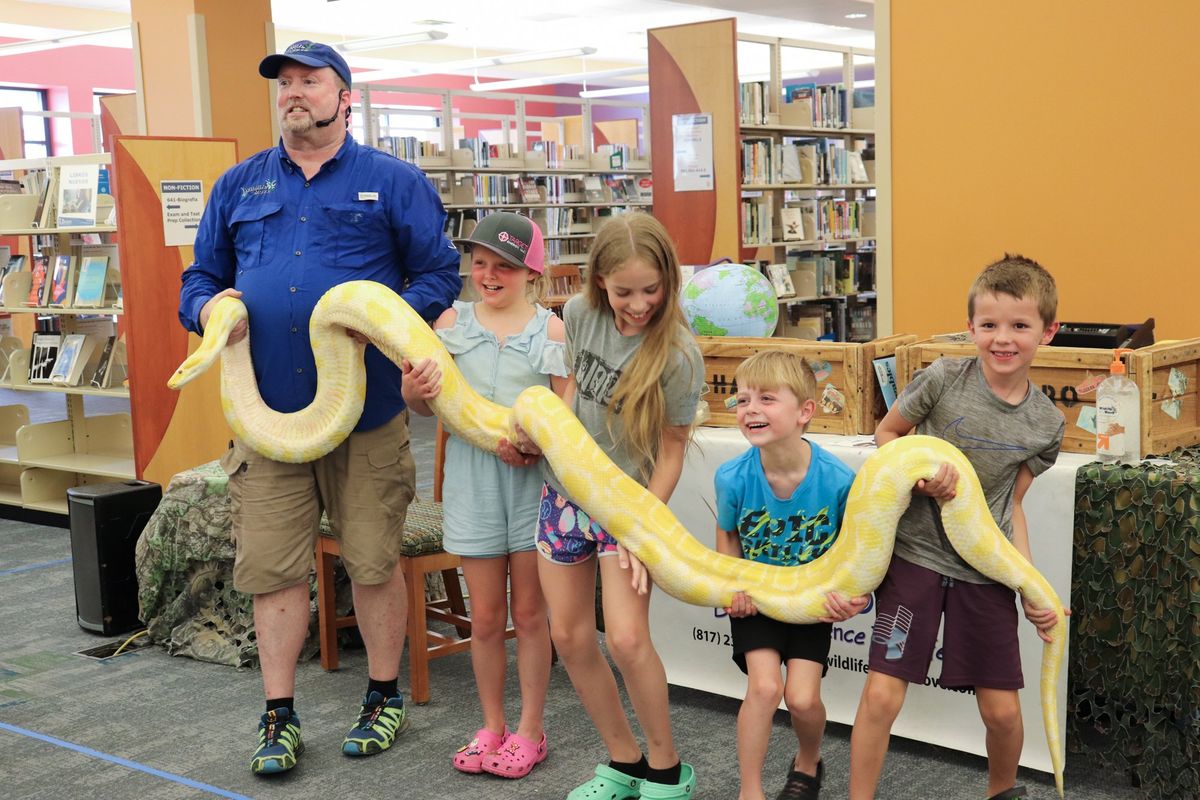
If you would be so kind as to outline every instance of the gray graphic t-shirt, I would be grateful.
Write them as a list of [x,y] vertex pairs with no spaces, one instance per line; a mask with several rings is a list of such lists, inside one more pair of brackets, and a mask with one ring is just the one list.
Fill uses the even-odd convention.
[[[619,415],[612,416],[610,434],[607,410],[612,392],[619,378],[644,338],[642,334],[624,336],[618,332],[612,314],[607,310],[594,310],[581,294],[565,303],[563,314],[566,331],[566,361],[576,381],[576,389],[572,409],[588,432],[619,468],[640,483],[646,484],[641,474],[642,460],[628,448],[623,436],[623,426]],[[674,351],[660,382],[663,387],[668,423],[673,426],[688,424],[694,420],[704,375],[702,358],[693,337],[684,336],[685,347]],[[567,494],[548,466],[543,470],[547,480],[558,493]]]
[[[1021,464],[1027,465],[1035,477],[1050,468],[1056,461],[1066,424],[1062,413],[1031,383],[1024,399],[1014,405],[997,397],[988,386],[977,358],[963,359],[941,358],[917,373],[898,399],[900,415],[916,426],[916,433],[939,437],[958,447],[970,460],[978,476],[994,519],[1008,538],[1012,539],[1012,512],[1015,483]],[[972,583],[992,582],[960,558],[944,535],[936,501],[914,493],[912,503],[898,524],[895,553],[904,559],[950,577]]]

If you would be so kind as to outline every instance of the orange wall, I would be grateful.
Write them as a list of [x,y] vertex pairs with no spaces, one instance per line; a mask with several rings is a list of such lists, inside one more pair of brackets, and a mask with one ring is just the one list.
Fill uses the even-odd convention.
[[1012,0],[1002,3],[950,3],[943,0],[900,0],[891,4],[894,331],[923,334],[965,328],[965,293],[978,270],[1007,250],[1037,259],[1057,277],[1060,294],[1059,318],[1071,321],[1137,322],[1154,315],[1158,339],[1199,336],[1200,279],[1193,230],[1200,206],[1194,187],[1200,180],[1200,113],[1195,102],[1200,4],[1184,2],[1129,4],[1112,0]]

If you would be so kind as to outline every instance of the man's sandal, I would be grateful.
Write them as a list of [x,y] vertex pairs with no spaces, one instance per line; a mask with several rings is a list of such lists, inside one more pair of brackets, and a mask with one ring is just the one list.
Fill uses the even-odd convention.
[[644,783],[644,779],[636,778],[602,764],[596,767],[594,777],[585,783],[577,787],[568,794],[567,800],[637,800],[640,796],[639,792]]
[[693,767],[685,762],[681,767],[680,783],[670,785],[657,783],[649,781],[644,782],[640,789],[640,799],[645,800],[690,800],[695,788],[695,779]]
[[545,760],[548,754],[547,741],[544,732],[539,742],[535,743],[513,732],[507,738],[502,746],[495,752],[482,757],[481,769],[485,772],[505,778],[516,779],[524,777],[538,764]]
[[484,758],[491,755],[502,746],[511,733],[506,726],[502,735],[498,735],[485,728],[479,729],[472,740],[457,751],[453,757],[453,764],[456,769],[466,773],[477,774],[483,772],[482,763]]

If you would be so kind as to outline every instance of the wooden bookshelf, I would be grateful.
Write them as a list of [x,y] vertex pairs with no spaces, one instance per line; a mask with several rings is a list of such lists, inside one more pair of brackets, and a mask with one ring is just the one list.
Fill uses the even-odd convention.
[[[652,151],[673,153],[672,122],[678,115],[707,113],[713,148],[712,191],[674,191],[672,163],[655,162],[655,214],[671,232],[685,264],[705,265],[723,258],[761,266],[788,262],[788,253],[846,254],[865,276],[875,275],[875,235],[871,229],[876,185],[872,177],[849,179],[849,158],[838,150],[861,152],[874,144],[874,131],[867,125],[856,125],[854,106],[854,58],[873,56],[872,51],[772,37],[739,35],[733,18],[648,30]],[[846,99],[844,119],[824,126],[798,115],[799,105],[784,103],[783,48],[798,48],[837,53],[842,57],[841,82]],[[737,49],[740,42],[752,43],[769,49],[770,75],[762,81],[756,120],[742,118],[743,85],[737,73]],[[874,280],[858,284],[856,273],[854,291],[780,299],[781,306],[840,303],[841,333],[849,337],[850,302],[861,320],[874,319],[877,287]],[[818,151],[832,154],[819,180],[781,180],[783,148],[819,142]],[[810,206],[816,231],[805,229],[802,240],[783,240],[780,208]],[[744,169],[743,146],[748,140],[769,143],[770,169],[766,180]],[[782,324],[777,329],[786,335],[787,327]]]

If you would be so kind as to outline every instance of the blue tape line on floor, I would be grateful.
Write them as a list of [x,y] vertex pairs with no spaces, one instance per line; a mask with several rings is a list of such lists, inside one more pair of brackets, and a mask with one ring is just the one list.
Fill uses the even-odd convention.
[[113,763],[175,782],[182,785],[232,800],[252,800],[252,798],[147,766],[122,758],[104,753],[60,739],[0,722],[0,729],[58,746],[95,758]]
[[33,564],[2,570],[0,570],[0,576],[25,572],[37,569],[55,566],[69,563],[73,560],[70,557],[66,558]]

